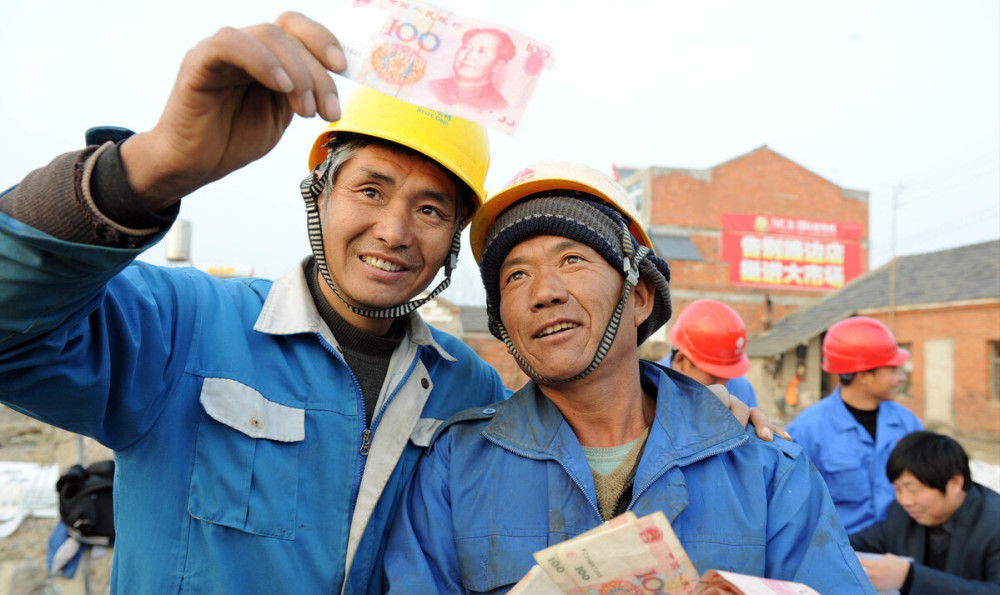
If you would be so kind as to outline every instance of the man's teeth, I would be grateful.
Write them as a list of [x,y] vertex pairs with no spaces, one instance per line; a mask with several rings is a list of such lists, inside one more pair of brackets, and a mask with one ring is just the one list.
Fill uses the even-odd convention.
[[568,322],[561,322],[545,328],[538,336],[542,337],[550,335],[562,330],[567,329],[574,328],[579,326],[579,324]]
[[390,272],[394,272],[403,270],[403,267],[379,258],[365,256],[361,259],[371,266]]

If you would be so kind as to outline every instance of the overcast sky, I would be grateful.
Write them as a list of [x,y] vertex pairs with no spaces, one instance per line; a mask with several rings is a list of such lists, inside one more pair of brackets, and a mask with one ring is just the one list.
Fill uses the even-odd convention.
[[[512,27],[553,47],[555,67],[544,74],[516,139],[490,133],[493,157],[487,188],[494,192],[529,162],[544,159],[578,160],[610,173],[611,166],[708,168],[765,145],[840,186],[870,191],[870,268],[884,264],[894,251],[891,236],[894,195],[897,201],[895,254],[912,254],[1000,238],[1000,4],[997,0],[915,1],[832,1],[670,0],[599,2],[560,0],[442,0],[436,3],[457,12]],[[0,80],[4,81],[0,112],[3,143],[0,187],[6,188],[59,153],[81,147],[86,128],[107,123],[144,131],[156,122],[185,51],[224,25],[242,26],[272,20],[283,10],[298,10],[338,31],[329,19],[334,3],[321,1],[177,0],[169,2],[0,0]],[[296,119],[277,148],[262,160],[186,198],[180,214],[192,224],[192,260],[197,263],[251,265],[260,276],[278,277],[308,253],[303,205],[298,190],[313,139],[326,126],[320,119]],[[471,253],[464,249],[455,283],[441,296],[462,305],[483,301]],[[164,249],[161,244],[148,251],[146,260],[165,262]],[[337,79],[346,95],[353,83]]]

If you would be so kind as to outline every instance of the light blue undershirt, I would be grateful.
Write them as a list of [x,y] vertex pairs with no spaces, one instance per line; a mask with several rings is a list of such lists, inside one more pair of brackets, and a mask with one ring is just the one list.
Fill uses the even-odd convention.
[[622,445],[610,447],[590,447],[582,446],[586,458],[592,470],[603,475],[607,475],[616,469],[622,462],[641,437]]

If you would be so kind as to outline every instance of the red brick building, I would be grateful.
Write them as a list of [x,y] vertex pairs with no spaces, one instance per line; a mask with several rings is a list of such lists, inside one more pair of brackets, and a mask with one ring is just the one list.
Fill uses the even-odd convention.
[[[656,167],[625,171],[621,183],[635,200],[641,217],[648,227],[659,255],[669,260],[672,272],[671,286],[675,312],[679,312],[692,300],[709,297],[728,303],[742,316],[750,333],[763,330],[801,306],[808,305],[843,283],[826,286],[786,283],[779,280],[800,263],[803,269],[809,265],[802,247],[832,241],[828,238],[814,237],[797,233],[810,223],[829,228],[838,225],[852,229],[850,275],[845,281],[868,270],[868,192],[844,189],[764,146],[708,169],[691,169]],[[737,257],[723,253],[726,241],[746,240],[749,236],[788,249],[795,245],[801,249],[797,255],[781,254],[765,265],[775,272],[770,280],[740,281]],[[738,218],[750,221],[757,227],[738,229],[729,224]],[[784,230],[775,229],[777,223],[788,224]],[[666,334],[658,334],[653,340],[666,340]]]

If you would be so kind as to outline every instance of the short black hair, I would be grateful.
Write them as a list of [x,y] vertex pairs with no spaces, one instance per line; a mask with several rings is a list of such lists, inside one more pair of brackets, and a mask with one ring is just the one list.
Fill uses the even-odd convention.
[[959,443],[951,437],[927,431],[917,431],[906,435],[897,444],[890,455],[886,468],[886,472],[890,482],[894,482],[904,471],[908,471],[924,484],[945,493],[948,481],[957,474],[964,477],[963,490],[968,491],[972,484],[971,475],[967,454]]

